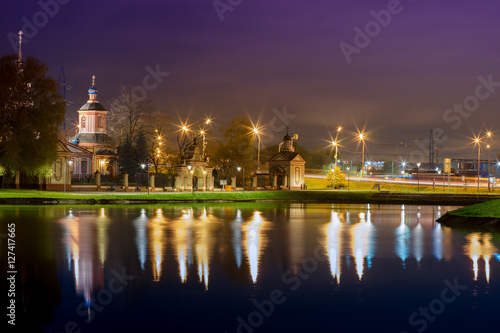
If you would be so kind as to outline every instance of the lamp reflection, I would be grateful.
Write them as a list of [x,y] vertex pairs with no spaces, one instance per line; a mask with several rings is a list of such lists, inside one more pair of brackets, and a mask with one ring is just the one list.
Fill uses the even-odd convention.
[[201,221],[197,221],[195,225],[195,249],[198,271],[199,281],[204,283],[206,289],[208,289],[209,277],[209,258],[210,244],[209,225],[206,220],[206,211],[205,209],[201,217]]
[[329,257],[330,270],[333,278],[336,279],[338,284],[340,284],[341,268],[341,258],[342,240],[340,236],[341,232],[341,222],[339,218],[338,213],[332,210],[331,215],[331,222],[327,225],[325,229],[327,246],[328,257]]
[[360,222],[351,228],[351,253],[354,258],[355,262],[356,270],[359,280],[361,280],[363,275],[364,269],[364,260],[367,255],[370,259],[373,257],[371,248],[370,247],[370,235],[372,231],[373,227],[372,223],[365,220],[365,213],[361,212],[359,215]]
[[146,259],[147,251],[147,243],[146,228],[148,220],[145,209],[141,209],[141,212],[139,217],[132,222],[136,230],[136,238],[135,238],[141,270],[144,271],[145,267],[144,267]]
[[249,263],[251,276],[254,283],[257,281],[258,274],[259,260],[260,256],[263,246],[262,233],[262,229],[264,222],[261,216],[261,212],[255,211],[253,214],[252,220],[244,226],[246,250]]
[[478,260],[482,257],[485,263],[485,274],[487,282],[489,283],[490,277],[490,267],[489,263],[491,258],[498,250],[492,243],[492,236],[489,234],[472,233],[466,236],[467,243],[464,248],[466,256],[469,256],[473,263],[474,280],[477,281],[478,277],[478,273],[479,269]]
[[150,224],[150,242],[151,246],[150,249],[152,253],[152,257],[151,261],[152,263],[153,281],[160,281],[161,275],[162,266],[163,258],[163,247],[166,240],[165,235],[163,223],[165,222],[163,215],[162,209],[157,209],[156,214],[152,220]]
[[181,219],[177,220],[173,225],[174,242],[176,246],[177,257],[179,268],[179,275],[182,282],[185,283],[187,279],[187,275],[190,262],[192,241],[192,234],[191,230],[192,226],[191,219],[191,209],[187,210],[183,210]]
[[409,241],[410,235],[409,228],[406,226],[405,221],[406,215],[405,211],[405,207],[406,206],[402,205],[401,210],[401,222],[399,226],[396,230],[396,253],[400,258],[402,262],[404,270],[406,267],[406,260],[409,255]]
[[241,226],[243,222],[242,214],[240,209],[238,209],[236,213],[236,217],[234,220],[231,225],[233,234],[232,237],[232,241],[234,250],[234,254],[236,259],[237,267],[239,268],[241,267],[242,257],[242,248],[241,244],[242,238]]

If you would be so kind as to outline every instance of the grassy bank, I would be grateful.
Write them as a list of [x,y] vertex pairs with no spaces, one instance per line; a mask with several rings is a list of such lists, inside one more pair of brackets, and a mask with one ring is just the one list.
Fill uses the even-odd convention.
[[500,200],[492,200],[486,202],[465,207],[452,211],[448,212],[451,216],[464,217],[469,217],[492,218],[500,218]]
[[134,193],[92,192],[94,193],[76,192],[69,193],[29,190],[2,190],[0,194],[0,204],[7,205],[20,205],[27,204],[31,205],[56,204],[115,204],[193,202],[259,202],[272,201],[305,202],[352,203],[397,204],[444,205],[462,206],[492,200],[493,196],[481,195],[454,195],[439,193],[414,193],[365,190],[334,190],[271,191],[222,192],[186,192],[178,193],[168,192]]
[[197,192],[167,193],[161,192],[148,194],[146,193],[122,195],[124,194],[83,194],[28,190],[4,190],[0,192],[0,199],[34,199],[77,200],[92,200],[101,201],[122,200],[175,201],[243,201],[266,200],[323,200],[327,201],[334,200],[338,200],[343,201],[348,199],[361,202],[369,199],[376,192],[372,191],[312,191],[256,191],[236,192]]
[[471,231],[480,230],[480,231],[499,232],[500,230],[500,200],[493,200],[465,207],[448,212],[437,221],[444,225],[464,229]]

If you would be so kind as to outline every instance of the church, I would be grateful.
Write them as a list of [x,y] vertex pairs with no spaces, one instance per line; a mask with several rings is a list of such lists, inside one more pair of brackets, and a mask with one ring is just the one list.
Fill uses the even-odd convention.
[[53,175],[46,180],[45,188],[48,190],[66,190],[71,188],[71,179],[89,179],[97,170],[103,175],[107,175],[112,177],[118,173],[117,146],[112,139],[106,132],[107,111],[102,104],[98,103],[98,91],[95,87],[95,75],[92,78],[92,85],[88,91],[89,97],[87,102],[78,110],[79,116],[77,131],[76,135],[70,139],[71,142],[63,141],[59,141],[57,149],[58,151],[58,158],[52,165]]
[[92,159],[75,157],[72,169],[73,177],[78,177],[91,175],[98,170],[103,175],[116,175],[118,171],[117,156],[117,147],[113,140],[106,132],[106,126],[107,110],[98,101],[98,91],[95,87],[95,75],[92,78],[92,86],[88,91],[89,97],[88,101],[79,110],[78,133],[70,140],[74,144],[85,149],[93,154]]

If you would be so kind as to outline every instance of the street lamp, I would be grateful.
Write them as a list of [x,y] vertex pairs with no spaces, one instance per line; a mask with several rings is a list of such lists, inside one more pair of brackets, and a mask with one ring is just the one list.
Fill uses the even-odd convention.
[[[440,170],[437,171],[439,176],[441,174],[441,170]],[[443,183],[444,181],[444,172],[443,174]],[[444,183],[443,185],[443,192],[444,190]]]
[[361,175],[363,178],[364,166],[364,147],[365,143],[364,140],[364,136],[361,132],[359,135],[359,139],[362,143],[362,162]]
[[149,164],[141,164],[142,169],[145,169],[143,168],[147,167],[147,184],[148,196],[150,192],[149,186],[150,188],[149,184],[150,186],[149,180],[150,182],[149,177]]
[[258,168],[260,171],[260,151],[261,139],[259,134],[259,130],[258,129],[254,127],[253,130],[254,134],[257,135],[258,139],[259,139],[258,146]]
[[335,168],[337,168],[338,152],[338,138],[339,134],[342,129],[342,128],[340,125],[337,129],[337,131],[335,139],[332,143],[335,148]]
[[332,173],[332,189],[335,189],[335,169],[331,169]]
[[419,168],[421,164],[420,162],[418,163],[417,164],[417,174],[418,188],[418,193],[419,191]]
[[480,181],[480,142],[479,138],[477,138],[473,141],[478,145],[478,159],[477,163],[478,171],[477,190],[478,194],[479,193]]
[[348,165],[347,169],[348,173],[347,171],[348,185],[348,192],[349,190],[349,172],[350,168]]
[[243,194],[245,190],[244,186],[245,186],[244,168],[240,167],[237,167],[238,172],[243,171],[242,174],[243,182],[242,187],[243,185]]
[[193,186],[194,188],[193,183],[193,172],[191,171],[192,167],[193,166],[189,165],[187,166],[188,170],[188,171],[191,176],[190,179],[191,177],[191,182],[192,194],[193,192]]
[[406,162],[402,162],[402,165],[403,169],[401,173],[402,173],[403,177],[403,192],[405,189],[405,170]]

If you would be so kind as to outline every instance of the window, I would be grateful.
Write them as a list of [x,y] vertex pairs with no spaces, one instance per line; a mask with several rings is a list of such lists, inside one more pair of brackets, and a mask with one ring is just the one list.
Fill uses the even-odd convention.
[[102,128],[101,117],[100,115],[98,118],[98,127],[101,128]]
[[86,174],[87,172],[87,161],[85,160],[84,159],[81,163],[81,168],[82,174]]
[[84,115],[81,119],[81,127],[84,128],[85,128],[85,125],[86,119]]

